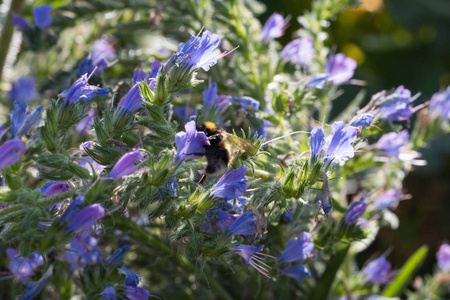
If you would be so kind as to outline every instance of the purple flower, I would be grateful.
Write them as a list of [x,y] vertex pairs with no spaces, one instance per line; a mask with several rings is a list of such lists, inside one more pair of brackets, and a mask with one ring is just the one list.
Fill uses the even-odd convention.
[[165,67],[164,73],[167,73],[173,66],[177,66],[176,75],[177,73],[177,80],[182,81],[185,77],[185,76],[200,68],[207,72],[211,67],[217,63],[217,60],[231,52],[225,52],[218,56],[215,51],[219,44],[220,40],[219,36],[216,34],[212,34],[208,31],[204,31],[200,38],[200,33],[196,36],[191,36],[188,42],[179,46],[176,53],[169,60]]
[[391,269],[391,265],[386,259],[384,255],[381,255],[381,256],[374,260],[369,263],[364,269],[364,274],[369,282],[374,283],[380,283],[384,284],[388,282],[389,280],[389,272]]
[[79,194],[76,198],[71,201],[69,205],[61,216],[59,220],[60,223],[68,222],[77,214],[84,203],[84,197],[80,195]]
[[227,109],[230,104],[228,100],[231,98],[228,96],[223,95],[219,96],[217,93],[217,85],[214,81],[209,87],[209,88],[202,93],[204,105],[207,109],[214,107],[216,108],[216,113],[222,113]]
[[375,147],[383,153],[389,156],[395,157],[399,157],[400,149],[409,139],[409,134],[407,130],[404,130],[398,133],[394,132],[388,133],[382,136],[378,141]]
[[283,36],[285,31],[288,26],[288,18],[284,19],[283,16],[277,13],[274,13],[266,22],[262,29],[261,38],[262,41],[266,42],[270,40],[270,39],[274,39]]
[[94,204],[84,208],[73,217],[68,224],[66,233],[73,232],[77,233],[82,231],[97,223],[99,220],[105,216],[105,211],[103,207],[99,204]]
[[400,195],[399,191],[395,189],[390,189],[385,191],[376,199],[374,203],[377,209],[383,210],[384,209],[388,209],[392,207],[397,205],[399,201]]
[[445,91],[438,93],[433,94],[430,101],[429,105],[429,109],[430,115],[433,119],[440,118],[444,120],[450,120],[450,85]]
[[14,101],[14,111],[10,112],[11,124],[12,129],[11,132],[11,138],[19,137],[26,134],[30,132],[40,124],[41,119],[41,115],[43,108],[42,106],[37,107],[35,111],[31,114],[26,112],[26,104],[18,101]]
[[344,217],[344,222],[346,225],[350,225],[356,223],[358,219],[365,211],[367,206],[365,202],[364,203],[364,198],[362,198],[358,201],[354,201],[348,209]]
[[275,258],[275,257],[259,252],[264,248],[264,244],[259,247],[246,245],[239,245],[231,249],[237,252],[244,260],[246,264],[248,264],[254,268],[259,272],[270,279],[269,272],[270,266],[263,262],[265,259],[264,255],[271,258]]
[[325,144],[324,133],[323,129],[320,127],[316,127],[311,131],[311,135],[309,139],[311,147],[311,153],[313,161],[316,161],[317,159],[321,154],[322,149]]
[[450,272],[450,245],[446,243],[440,246],[438,251],[436,255],[438,263],[438,266],[440,270],[446,272]]
[[290,223],[291,222],[297,207],[297,205],[295,204],[291,206],[285,209],[285,210],[280,217],[280,220],[286,223]]
[[303,265],[296,265],[285,269],[280,270],[280,272],[292,278],[298,282],[303,282],[305,274],[308,278],[311,278],[311,274],[309,270]]
[[280,263],[297,262],[305,260],[311,254],[314,249],[314,245],[311,241],[311,234],[308,232],[303,232],[299,235],[298,240],[293,239],[289,239],[285,249],[281,256],[278,259]]
[[109,89],[102,89],[96,86],[88,85],[88,78],[86,73],[80,77],[72,86],[71,88],[62,92],[61,95],[65,97],[64,101],[65,105],[71,105],[77,102],[81,99],[84,99],[85,103],[86,103],[95,97],[95,95],[105,96],[109,96]]
[[45,184],[45,185],[41,187],[41,194],[47,196],[52,196],[60,194],[66,192],[70,190],[70,185],[66,182],[54,181],[50,181]]
[[130,175],[136,172],[138,168],[135,164],[137,162],[141,160],[144,156],[144,155],[138,148],[135,150],[133,150],[129,152],[122,156],[113,168],[110,173],[108,177],[118,180],[124,176]]
[[205,133],[201,131],[197,131],[195,121],[191,121],[185,124],[185,128],[186,132],[179,132],[176,134],[175,141],[177,149],[177,154],[175,158],[176,162],[179,163],[186,159],[196,159],[200,158],[204,155],[205,151],[204,145],[209,147],[210,143]]
[[245,173],[247,169],[247,166],[241,166],[236,170],[230,170],[222,176],[216,184],[213,191],[210,195],[228,200],[230,200],[239,197],[246,191],[247,187],[247,181],[248,181],[245,177]]
[[7,257],[11,260],[9,263],[9,268],[13,275],[21,281],[24,282],[28,280],[32,273],[38,266],[42,266],[44,262],[42,256],[38,252],[34,252],[28,257],[20,257],[20,251],[10,248],[6,250]]
[[179,184],[178,183],[175,177],[172,177],[168,179],[168,181],[161,187],[163,188],[159,188],[159,192],[161,195],[162,196],[166,196],[170,195],[172,197],[177,197],[177,188]]
[[254,110],[259,110],[260,104],[260,102],[250,97],[244,96],[243,97],[233,98],[229,98],[228,101],[231,102],[239,103],[246,112],[248,110],[246,109],[250,106]]
[[321,73],[314,75],[311,79],[305,86],[307,88],[311,88],[322,89],[324,88],[324,84],[329,81],[330,74],[326,73]]
[[115,51],[111,44],[106,41],[102,39],[97,39],[93,44],[92,49],[89,56],[84,59],[77,70],[77,74],[81,76],[87,73],[90,74],[95,70],[94,75],[99,76],[110,64],[109,59],[114,58],[115,54]]
[[215,233],[216,231],[220,234],[224,232],[228,228],[240,217],[236,214],[230,214],[220,209],[218,209],[214,211],[208,211],[206,218],[202,225],[202,230],[207,233]]
[[124,283],[126,286],[137,287],[138,283],[139,284],[141,276],[133,272],[132,270],[122,267],[123,268],[119,268],[119,273],[123,274],[125,275],[125,279]]
[[308,37],[300,38],[290,42],[284,48],[281,53],[281,58],[284,60],[290,61],[293,63],[299,64],[305,66],[314,58],[315,52],[314,46],[314,42],[312,37]]
[[123,263],[123,256],[130,248],[130,246],[128,245],[124,245],[113,253],[105,262],[105,265],[111,265],[115,264],[118,265],[122,265]]
[[27,20],[27,19],[19,15],[14,15],[12,18],[11,22],[13,26],[15,26],[17,29],[21,31],[25,31],[31,29],[31,25]]
[[229,228],[229,232],[227,235],[231,234],[232,235],[242,235],[249,236],[254,234],[256,230],[257,225],[256,224],[255,214],[252,212],[246,212],[240,216]]
[[52,274],[52,267],[50,267],[38,281],[31,281],[27,282],[26,287],[26,289],[23,295],[18,298],[18,300],[31,300],[35,298],[41,291],[51,276]]
[[31,76],[27,77],[20,77],[17,81],[11,82],[11,89],[8,93],[8,97],[12,100],[26,102],[31,101],[37,98],[38,94],[36,90],[36,79]]
[[379,101],[381,103],[377,103],[382,120],[401,121],[408,121],[414,112],[415,111],[410,104],[412,103],[411,96],[411,92],[403,86],[399,86],[394,92],[387,95],[383,94]]
[[371,113],[364,113],[356,116],[351,120],[349,125],[357,128],[360,130],[371,125],[373,121],[375,116]]
[[354,59],[347,57],[341,53],[337,53],[339,54],[329,56],[324,68],[326,73],[330,73],[330,79],[334,85],[339,85],[344,83],[348,81],[352,78],[357,65],[356,61]]
[[80,134],[85,135],[89,133],[94,123],[94,116],[95,112],[94,108],[91,108],[88,112],[88,113],[89,114],[76,124],[75,129],[78,134]]
[[[82,154],[81,157],[85,160],[79,160],[79,165],[85,168],[89,171],[90,175],[93,175],[92,167],[93,167],[96,174],[99,174],[104,168],[105,167],[101,165],[95,161],[89,156],[86,154]],[[88,149],[93,149],[94,143],[95,142],[89,141],[82,143],[79,148],[80,152],[84,152],[86,147]]]
[[99,295],[101,296],[101,300],[117,300],[116,292],[114,287],[110,286],[109,286],[104,289],[104,291]]
[[261,137],[266,138],[268,134],[268,130],[269,128],[273,128],[273,124],[270,122],[266,120],[263,120],[263,124],[258,128],[254,134],[255,135],[258,137]]
[[322,186],[315,198],[315,201],[320,203],[326,216],[328,217],[330,212],[332,208],[332,199],[329,191],[328,184],[328,179],[326,175],[325,177]]
[[85,232],[77,234],[72,241],[69,246],[68,251],[66,251],[65,256],[66,260],[71,264],[70,270],[74,271],[80,268],[90,265],[95,265],[100,263],[102,259],[101,253],[96,247],[98,243],[98,239],[94,238],[87,230]]
[[26,152],[26,148],[24,144],[20,139],[16,138],[16,139],[6,141],[3,145],[0,146],[0,170],[21,160],[22,155]]
[[52,9],[50,5],[49,4],[45,4],[41,6],[36,6],[33,8],[34,24],[41,29],[43,29],[51,25],[53,20],[51,15]]
[[142,104],[144,101],[143,96],[142,98],[140,87],[138,83],[136,83],[125,96],[123,96],[118,105],[116,113],[130,113],[141,108],[142,108]]
[[124,290],[125,295],[128,300],[146,300],[150,297],[154,297],[159,299],[159,297],[152,295],[146,290],[142,288],[138,287],[127,286]]
[[326,165],[328,166],[330,162],[336,163],[340,163],[346,161],[354,156],[354,150],[352,144],[356,139],[357,135],[357,128],[350,126],[345,127],[343,122],[339,121],[332,124],[333,135],[326,138],[325,144],[326,152],[325,151]]
[[143,70],[141,65],[140,67],[133,72],[132,81],[133,85],[141,81],[147,80],[148,78],[148,74],[144,71]]

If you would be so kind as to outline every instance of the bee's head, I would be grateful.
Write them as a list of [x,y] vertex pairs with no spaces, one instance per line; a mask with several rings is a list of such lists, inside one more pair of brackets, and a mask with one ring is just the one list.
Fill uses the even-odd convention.
[[204,133],[208,136],[214,135],[213,134],[217,133],[218,130],[216,125],[212,122],[206,122],[197,126],[197,131],[201,131],[206,132]]

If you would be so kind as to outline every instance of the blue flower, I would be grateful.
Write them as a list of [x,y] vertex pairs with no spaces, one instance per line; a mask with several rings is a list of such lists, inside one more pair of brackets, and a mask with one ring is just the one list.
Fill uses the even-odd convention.
[[383,210],[384,209],[388,209],[397,205],[399,201],[400,197],[400,192],[396,189],[391,189],[384,191],[374,202],[374,203],[377,209]]
[[161,67],[161,64],[159,60],[156,60],[152,63],[151,68],[151,72],[152,73],[148,74],[144,71],[143,72],[142,66],[135,70],[133,74],[132,79],[133,85],[139,82],[146,80],[152,90],[155,84],[155,79],[157,76],[158,72]]
[[382,92],[376,102],[376,107],[379,111],[383,120],[398,121],[408,121],[409,123],[410,118],[417,108],[413,108],[411,104],[412,103],[411,92],[403,86],[401,84],[394,92],[390,93]]
[[26,113],[26,109],[27,105],[24,103],[18,101],[14,101],[14,110],[10,113],[12,130],[11,131],[11,138],[19,137],[27,134],[30,132],[40,124],[43,107],[41,106],[37,107],[35,111],[31,115]]
[[196,36],[191,36],[188,42],[179,46],[176,53],[172,56],[166,65],[164,71],[166,74],[173,66],[177,66],[176,75],[175,74],[176,80],[181,81],[189,74],[197,69],[201,68],[205,71],[208,71],[212,66],[216,64],[218,59],[219,59],[231,52],[227,51],[218,56],[215,51],[219,44],[220,40],[219,36],[216,34],[212,34],[208,31],[204,31],[200,38],[200,33]]
[[220,95],[220,97],[217,93],[217,85],[214,81],[209,87],[209,88],[202,93],[204,105],[206,109],[211,109],[209,108],[214,107],[216,109],[216,113],[222,113],[227,109],[230,104],[229,102],[230,98],[230,96]]
[[328,137],[325,142],[325,146],[326,150],[325,154],[326,164],[328,166],[330,162],[336,163],[340,163],[346,161],[354,156],[354,150],[352,144],[356,139],[357,135],[357,128],[350,126],[345,127],[343,122],[339,121],[332,124],[333,135]]
[[367,206],[365,202],[364,203],[364,198],[363,196],[360,200],[353,202],[349,208],[348,209],[344,217],[344,222],[346,225],[350,225],[356,223],[358,219],[365,211]]
[[205,151],[204,145],[211,145],[205,133],[201,131],[197,131],[195,121],[191,121],[185,124],[185,128],[186,132],[179,132],[176,134],[175,141],[177,149],[177,154],[175,158],[176,162],[179,163],[186,159],[196,159],[200,158],[204,155]]
[[110,286],[109,286],[104,289],[104,291],[99,295],[101,296],[101,300],[117,300],[116,292],[114,287]]
[[252,212],[246,212],[240,216],[229,228],[229,232],[227,235],[231,234],[232,235],[242,235],[249,236],[254,234],[256,230],[257,225],[256,224],[255,214]]
[[42,266],[44,262],[42,256],[38,252],[34,252],[28,257],[21,257],[19,251],[11,248],[8,248],[6,251],[7,256],[11,260],[8,265],[10,270],[14,276],[20,280],[20,281],[25,282],[28,280],[32,273],[38,266]]
[[303,232],[299,235],[298,240],[293,239],[289,239],[285,249],[281,256],[278,259],[280,263],[299,262],[305,260],[311,254],[314,249],[314,245],[311,241],[311,234],[308,232]]
[[144,71],[143,70],[141,65],[139,68],[134,71],[132,77],[132,82],[134,86],[137,83],[148,79],[148,74]]
[[110,264],[122,265],[123,263],[123,256],[130,248],[130,246],[128,245],[124,245],[113,253],[105,262],[105,265],[112,265]]
[[357,128],[360,130],[371,125],[374,119],[374,114],[370,113],[364,113],[354,117],[350,122],[349,125]]
[[149,297],[153,297],[160,298],[151,294],[146,290],[142,288],[138,287],[127,286],[124,290],[125,295],[128,300],[148,300]]
[[178,183],[176,178],[174,177],[172,177],[168,179],[168,181],[161,187],[163,188],[159,188],[159,192],[161,195],[162,196],[166,196],[170,195],[172,197],[177,197],[177,191]]
[[280,217],[280,220],[286,223],[290,223],[291,222],[295,212],[297,208],[297,205],[295,204],[291,206],[285,209],[285,210]]
[[347,57],[341,53],[337,53],[339,54],[329,56],[326,63],[324,68],[326,73],[330,74],[330,79],[334,85],[339,85],[349,81],[352,78],[357,65],[356,61],[354,59]]
[[20,77],[17,81],[11,82],[11,89],[8,93],[8,97],[12,100],[26,102],[32,101],[38,97],[38,94],[36,90],[36,79],[31,76],[27,77]]
[[23,295],[18,298],[18,300],[31,300],[35,298],[41,291],[49,279],[52,275],[52,265],[38,281],[29,281],[26,285],[26,289]]
[[78,233],[88,228],[93,225],[95,225],[99,220],[105,216],[105,211],[103,207],[99,204],[94,204],[84,208],[73,217],[68,224],[66,233],[73,232]]
[[123,96],[118,105],[116,113],[131,113],[141,108],[142,108],[142,103],[144,102],[144,98],[142,97],[140,87],[138,83],[136,83],[130,90],[127,94]]
[[87,230],[83,232],[76,235],[70,244],[68,250],[65,254],[65,258],[70,264],[70,270],[74,271],[80,268],[85,267],[89,265],[95,265],[100,263],[102,259],[101,253],[96,247],[98,243],[98,239],[94,238]]
[[438,266],[440,270],[446,272],[450,272],[450,245],[446,243],[443,243],[439,248],[438,252],[436,253],[437,261]]
[[70,185],[66,182],[54,181],[50,181],[45,184],[45,185],[41,187],[41,194],[47,196],[52,196],[69,191],[70,189]]
[[27,20],[27,19],[19,15],[14,15],[11,20],[12,25],[16,27],[17,29],[21,31],[25,31],[31,29],[31,25]]
[[137,162],[141,160],[144,156],[144,155],[138,148],[136,149],[131,151],[122,156],[113,168],[108,176],[110,178],[117,180],[123,177],[124,176],[130,175],[136,172],[138,168],[135,164]]
[[328,179],[326,175],[325,174],[324,180],[322,186],[315,199],[316,202],[320,202],[324,212],[327,217],[328,217],[330,212],[332,208],[332,199],[329,191],[328,184]]
[[126,286],[137,287],[138,283],[139,284],[141,276],[133,272],[132,270],[122,267],[123,268],[119,268],[119,273],[123,274],[125,275],[125,279],[124,283]]
[[266,138],[268,134],[268,130],[269,128],[273,128],[273,124],[270,122],[266,120],[263,120],[263,124],[258,128],[254,134],[260,137]]
[[106,41],[102,39],[97,39],[93,44],[92,49],[89,56],[84,59],[77,70],[77,74],[81,76],[82,75],[87,73],[90,74],[94,71],[94,76],[99,76],[111,63],[107,60],[115,57],[115,51],[111,44]]
[[230,214],[220,209],[213,211],[208,211],[205,220],[202,225],[202,230],[207,233],[215,233],[216,231],[220,234],[224,232],[228,228],[238,219],[239,215],[235,214]]
[[20,139],[16,138],[16,139],[6,141],[3,145],[0,146],[0,170],[21,160],[22,155],[25,153],[26,149],[25,145]]
[[228,200],[230,200],[239,197],[246,191],[247,187],[247,181],[248,181],[245,177],[245,173],[247,169],[247,166],[241,166],[236,170],[232,169],[223,175],[216,184],[213,191],[210,195]]
[[369,282],[374,283],[380,283],[384,284],[388,282],[389,280],[389,272],[391,269],[391,265],[386,259],[384,255],[381,255],[381,256],[374,260],[369,263],[364,269],[364,274]]
[[265,257],[276,258],[274,257],[260,252],[264,247],[264,245],[258,246],[260,247],[255,246],[243,245],[239,245],[231,249],[234,251],[244,259],[245,263],[251,266],[266,277],[270,278],[268,269],[272,269],[268,265],[264,263]]
[[321,73],[314,75],[308,82],[305,86],[307,88],[311,88],[322,89],[324,88],[324,84],[329,81],[330,74],[326,73]]
[[285,31],[288,26],[288,18],[284,19],[283,16],[277,13],[273,13],[266,22],[262,29],[261,36],[261,40],[265,42],[269,41],[270,39],[274,39],[283,36]]
[[61,95],[65,97],[64,102],[65,105],[71,105],[77,102],[81,99],[84,99],[85,103],[86,103],[95,97],[95,95],[105,96],[109,96],[109,89],[102,89],[96,86],[88,85],[88,79],[87,74],[84,74],[73,84],[71,88],[62,92]]
[[36,6],[33,8],[34,24],[41,29],[43,29],[51,25],[53,20],[51,15],[52,9],[50,5],[49,4],[45,4],[41,6]]
[[398,133],[394,132],[387,133],[380,138],[375,146],[379,151],[386,155],[398,158],[400,153],[400,148],[405,145],[408,140],[409,142],[409,134],[407,130],[404,130]]
[[61,216],[59,220],[60,223],[68,222],[69,221],[77,214],[84,203],[84,198],[81,194],[76,197],[71,201],[69,205]]
[[309,270],[303,265],[297,265],[284,269],[280,270],[280,272],[292,278],[298,282],[303,282],[305,275],[309,278],[311,278],[311,274]]
[[254,111],[259,110],[260,104],[260,102],[250,97],[244,96],[242,97],[234,98],[232,97],[227,100],[230,102],[232,102],[239,103],[246,112],[247,110],[249,105]]
[[290,42],[285,47],[282,51],[280,55],[283,60],[291,61],[293,63],[299,64],[305,66],[314,58],[315,52],[314,46],[314,42],[312,37],[308,37],[300,38]]
[[442,118],[444,120],[450,120],[450,85],[445,91],[438,93],[433,94],[430,101],[429,106],[429,112],[430,116],[434,119],[438,118]]
[[311,147],[311,156],[313,161],[315,162],[320,155],[324,145],[325,145],[324,130],[320,127],[316,127],[311,131],[311,135],[309,139]]

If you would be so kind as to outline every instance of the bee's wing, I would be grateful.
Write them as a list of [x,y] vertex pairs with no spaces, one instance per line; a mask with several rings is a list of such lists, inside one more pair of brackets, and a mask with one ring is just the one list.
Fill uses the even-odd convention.
[[256,146],[247,140],[241,138],[231,134],[224,132],[221,133],[225,136],[225,141],[229,143],[232,148],[233,151],[235,156],[239,156],[246,152],[250,154],[255,154],[257,150]]

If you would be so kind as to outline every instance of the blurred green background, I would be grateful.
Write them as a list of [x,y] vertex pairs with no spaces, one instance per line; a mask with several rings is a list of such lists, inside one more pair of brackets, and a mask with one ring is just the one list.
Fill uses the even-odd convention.
[[[354,78],[367,81],[366,92],[366,102],[370,101],[370,96],[384,89],[389,89],[402,85],[411,90],[412,94],[422,93],[416,104],[429,100],[432,94],[450,85],[450,0],[362,0],[359,7],[341,12],[331,23],[329,44],[337,52],[341,52],[357,60],[358,66]],[[361,265],[375,252],[391,251],[389,257],[394,267],[400,267],[411,254],[423,244],[429,245],[430,251],[427,260],[419,272],[420,276],[431,271],[436,261],[434,254],[441,242],[450,240],[450,159],[450,134],[433,141],[421,150],[422,158],[428,161],[427,166],[415,168],[404,181],[404,194],[412,194],[412,199],[402,201],[395,211],[401,221],[398,229],[382,228],[375,243],[358,256]],[[263,23],[274,12],[292,16],[290,26],[281,41],[284,45],[292,39],[292,33],[300,27],[296,18],[311,7],[311,1],[278,0],[278,1],[264,0],[268,10],[260,17]],[[357,94],[361,87],[353,86],[344,86],[345,93],[335,103],[334,110],[335,114]]]

